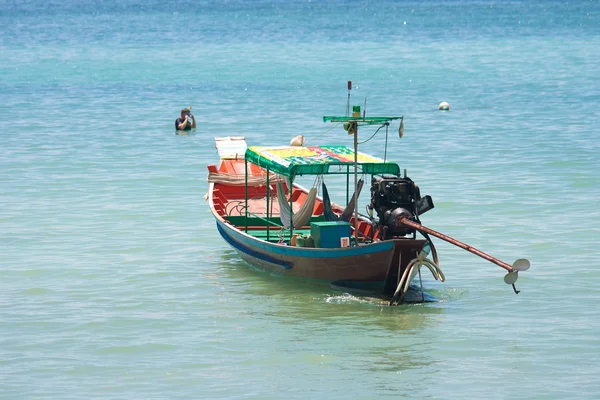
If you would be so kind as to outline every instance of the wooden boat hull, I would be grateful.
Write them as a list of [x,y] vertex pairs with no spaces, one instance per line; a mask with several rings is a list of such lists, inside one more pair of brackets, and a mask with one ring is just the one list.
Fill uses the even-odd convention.
[[224,222],[217,219],[217,228],[222,237],[237,251],[241,258],[255,266],[265,270],[278,272],[287,275],[315,279],[333,281],[342,280],[372,282],[382,282],[386,280],[394,254],[395,245],[393,241],[378,242],[362,246],[334,249],[312,248],[303,248],[268,242],[252,237]]
[[[246,170],[244,158],[222,158],[219,165],[208,165],[209,173],[220,174],[225,178],[210,183],[207,199],[212,213],[215,218],[218,231],[225,241],[235,249],[241,258],[259,269],[291,276],[331,282],[342,281],[360,283],[379,283],[386,294],[393,293],[398,283],[398,276],[402,274],[409,262],[416,257],[425,244],[425,240],[398,238],[382,241],[373,239],[370,221],[363,217],[359,218],[358,225],[358,245],[348,247],[330,248],[296,247],[288,232],[285,240],[278,240],[278,235],[283,233],[278,222],[279,205],[275,199],[276,185],[260,184],[246,187],[249,178],[266,177],[266,170],[248,162],[247,177],[240,181]],[[291,189],[285,186],[286,196],[294,197],[294,213],[306,201],[308,190],[294,183]],[[322,218],[323,208],[323,200],[317,197],[311,218]],[[340,205],[332,204],[336,213],[340,214],[344,211]],[[266,223],[266,209],[270,209],[271,223]],[[309,226],[305,226],[297,232],[306,232]],[[249,208],[246,215],[245,207]],[[352,218],[351,225],[355,226]]]

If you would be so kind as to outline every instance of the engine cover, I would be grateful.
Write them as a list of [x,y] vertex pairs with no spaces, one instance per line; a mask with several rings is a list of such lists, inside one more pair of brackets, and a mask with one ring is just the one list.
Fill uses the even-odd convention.
[[384,228],[384,238],[399,236],[404,236],[408,234],[414,233],[414,229],[400,223],[399,220],[405,217],[413,219],[434,207],[430,196],[421,197],[419,188],[409,177],[387,177],[374,177],[372,181],[371,192],[371,203],[368,208],[376,211],[379,220],[378,224],[380,228]]

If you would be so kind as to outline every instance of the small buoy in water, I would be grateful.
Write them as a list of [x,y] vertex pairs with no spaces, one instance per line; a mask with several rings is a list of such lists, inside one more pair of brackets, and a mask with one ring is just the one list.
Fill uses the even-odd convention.
[[291,140],[290,145],[291,146],[303,146],[304,144],[304,136],[300,135],[298,135]]
[[439,110],[445,111],[449,111],[450,109],[450,107],[448,103],[444,101],[445,102],[440,103],[439,108]]

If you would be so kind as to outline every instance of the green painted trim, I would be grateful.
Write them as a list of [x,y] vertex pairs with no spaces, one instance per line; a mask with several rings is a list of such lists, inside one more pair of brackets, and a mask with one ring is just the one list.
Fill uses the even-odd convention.
[[[246,225],[246,216],[226,216],[225,220],[237,227]],[[258,217],[247,217],[248,226],[267,226],[267,222],[266,218]],[[278,217],[271,217],[267,220],[269,220],[271,226],[282,226],[281,219]],[[321,222],[325,220],[323,215],[311,217],[309,224],[312,222]],[[246,232],[250,233],[251,231]]]
[[386,122],[403,118],[403,116],[392,116],[388,117],[384,116],[380,117],[368,117],[362,118],[364,117],[340,116],[323,116],[323,122],[357,122],[367,124],[381,124]]

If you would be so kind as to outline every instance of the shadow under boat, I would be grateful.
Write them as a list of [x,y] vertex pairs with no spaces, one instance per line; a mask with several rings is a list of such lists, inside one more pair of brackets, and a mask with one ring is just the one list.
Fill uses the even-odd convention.
[[[335,281],[330,284],[331,289],[358,297],[373,298],[388,303],[392,301],[393,296],[385,293],[384,289],[385,283],[375,282],[338,281]],[[434,296],[415,284],[411,284],[408,289],[404,297],[404,303],[429,303],[441,301],[441,299]]]
[[[384,292],[385,282],[366,282],[338,280],[333,282],[321,281],[297,277],[291,278],[276,272],[260,268],[253,264],[240,259],[237,253],[233,250],[226,250],[220,255],[225,265],[232,267],[227,269],[229,276],[236,279],[243,278],[247,283],[253,282],[251,278],[257,278],[259,273],[262,277],[258,282],[264,283],[265,275],[267,280],[277,280],[277,292],[290,294],[314,296],[320,297],[328,293],[330,288],[340,295],[348,294],[358,301],[376,305],[388,305],[393,296]],[[425,288],[411,283],[405,295],[404,302],[412,304],[427,303],[434,303],[444,301],[444,296],[439,297],[432,294]],[[254,286],[253,293],[272,297],[274,288],[271,282],[264,285]]]

